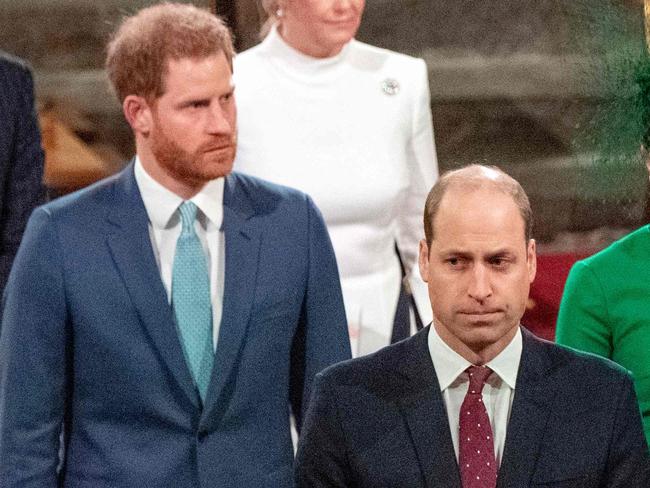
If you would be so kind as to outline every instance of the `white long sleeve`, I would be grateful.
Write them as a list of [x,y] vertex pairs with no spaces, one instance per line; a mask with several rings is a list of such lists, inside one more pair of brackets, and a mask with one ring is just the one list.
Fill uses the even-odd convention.
[[[399,291],[401,271],[394,247],[398,244],[407,272],[417,268],[418,241],[423,235],[422,216],[426,195],[438,175],[432,127],[426,66],[422,60],[352,41],[336,57],[321,59],[308,57],[291,48],[273,31],[260,45],[236,57],[234,70],[239,127],[239,142],[235,169],[302,190],[310,194],[323,213],[337,257],[348,321],[354,326],[360,323],[373,338],[373,349],[389,343]],[[412,274],[410,282],[424,320],[430,320],[431,316],[425,285],[417,272]]]

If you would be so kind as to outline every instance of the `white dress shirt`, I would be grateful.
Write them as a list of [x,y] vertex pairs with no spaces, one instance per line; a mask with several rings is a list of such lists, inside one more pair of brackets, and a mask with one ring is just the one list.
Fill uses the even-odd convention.
[[[144,169],[138,157],[136,157],[134,172],[136,181],[142,197],[149,219],[149,233],[153,250],[163,283],[170,303],[171,297],[172,273],[176,244],[182,228],[179,214],[177,210],[183,199],[154,180]],[[198,208],[195,229],[206,256],[209,276],[213,323],[213,343],[216,348],[222,312],[225,257],[225,244],[222,230],[224,179],[218,178],[207,183],[200,192],[190,199]]]
[[[516,379],[522,352],[522,333],[518,329],[516,335],[500,354],[486,364],[493,372],[486,382],[482,393],[483,399],[490,421],[493,434],[496,461],[499,466],[503,455],[506,436],[506,432],[514,396]],[[459,455],[459,412],[469,385],[469,378],[465,370],[473,365],[449,347],[441,338],[432,325],[428,337],[428,346],[447,412],[453,445],[457,460]]]

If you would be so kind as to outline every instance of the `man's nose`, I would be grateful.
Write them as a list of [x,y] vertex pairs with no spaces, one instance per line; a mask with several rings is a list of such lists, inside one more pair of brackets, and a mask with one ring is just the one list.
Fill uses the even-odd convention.
[[217,104],[213,108],[212,106],[209,113],[207,123],[207,131],[212,134],[231,134],[233,130],[232,124],[226,114],[224,108]]
[[334,5],[335,10],[340,11],[342,11],[350,9],[352,5],[352,0],[335,0]]
[[468,294],[476,300],[481,302],[490,297],[492,293],[489,270],[485,266],[478,264],[480,265],[475,266],[470,273],[468,289]]

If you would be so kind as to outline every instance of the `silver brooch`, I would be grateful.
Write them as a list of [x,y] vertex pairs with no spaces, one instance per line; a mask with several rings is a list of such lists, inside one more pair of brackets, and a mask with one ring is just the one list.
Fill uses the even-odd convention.
[[382,83],[382,89],[386,94],[391,96],[396,94],[399,92],[400,88],[398,81],[392,78],[386,78]]

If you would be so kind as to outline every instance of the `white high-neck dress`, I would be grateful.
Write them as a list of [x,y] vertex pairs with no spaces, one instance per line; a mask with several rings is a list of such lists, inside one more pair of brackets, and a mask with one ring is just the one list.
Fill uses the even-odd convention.
[[400,289],[401,269],[394,247],[397,243],[419,311],[425,324],[432,319],[426,286],[417,270],[418,240],[423,237],[422,215],[426,196],[438,175],[431,116],[427,69],[423,60],[378,48],[353,40],[336,56],[323,59],[309,57],[291,48],[273,28],[262,43],[236,57],[234,66],[235,93],[238,110],[238,149],[234,169],[305,191],[312,197],[324,216],[337,258],[354,355],[369,353],[389,343]]

